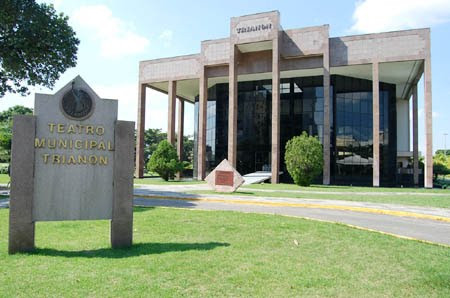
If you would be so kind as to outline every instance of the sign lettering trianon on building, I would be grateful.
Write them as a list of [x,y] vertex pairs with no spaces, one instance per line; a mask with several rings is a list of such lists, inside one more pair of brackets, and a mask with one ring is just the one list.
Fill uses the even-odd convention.
[[259,31],[267,30],[271,30],[272,28],[272,24],[270,23],[266,24],[252,25],[249,26],[239,27],[236,28],[236,33],[240,34],[243,33]]
[[237,18],[232,19],[230,31],[233,42],[237,44],[252,42],[272,40],[277,34],[278,30],[277,22],[278,14],[263,14],[257,17],[253,16]]

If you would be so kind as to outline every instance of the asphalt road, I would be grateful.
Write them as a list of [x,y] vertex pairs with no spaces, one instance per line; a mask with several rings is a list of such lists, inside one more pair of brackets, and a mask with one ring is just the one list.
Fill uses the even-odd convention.
[[[169,199],[164,199],[164,195],[159,198],[149,198],[135,197],[134,204],[140,206],[144,206],[159,207],[157,206],[210,210],[225,210],[243,212],[286,215],[346,224],[404,237],[412,238],[450,246],[450,222],[439,220],[423,219],[407,216],[398,216],[364,212],[359,212],[344,210],[337,210],[322,208],[308,208],[285,206],[267,206],[255,204],[248,200],[243,203],[234,201],[226,202],[209,201],[206,199],[199,200],[184,198],[181,194],[179,199],[173,197]],[[429,208],[434,210],[437,208]]]

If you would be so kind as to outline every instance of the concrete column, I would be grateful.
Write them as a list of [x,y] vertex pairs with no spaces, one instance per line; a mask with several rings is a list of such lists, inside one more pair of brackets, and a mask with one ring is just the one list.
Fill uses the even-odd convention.
[[138,106],[137,127],[136,150],[136,162],[135,177],[142,178],[144,174],[144,144],[145,122],[145,117],[146,95],[146,88],[145,84],[139,84],[138,97]]
[[280,152],[280,95],[279,91],[280,85],[280,79],[279,56],[279,43],[278,38],[273,40],[272,59],[272,118],[271,147],[271,167],[272,175],[271,182],[275,184],[279,183]]
[[173,145],[175,144],[175,118],[176,96],[176,81],[175,81],[170,80],[168,84],[168,123],[167,138],[169,142]]
[[372,72],[373,94],[373,154],[373,187],[380,187],[380,152],[379,129],[379,70],[379,66],[378,61],[374,61],[372,65]]
[[134,127],[134,122],[128,121],[116,121],[115,130],[114,172],[113,177],[113,183],[114,187],[113,194],[113,205],[111,225],[111,244],[113,248],[122,248],[132,246],[133,222],[133,183]]
[[324,107],[323,146],[323,158],[324,156],[323,165],[323,185],[330,185],[330,75],[329,56],[329,52],[328,39],[327,37],[325,48],[323,55],[323,77],[324,99]]
[[424,90],[425,96],[424,100],[425,126],[425,163],[424,184],[425,188],[433,188],[433,162],[432,157],[433,153],[432,136],[432,94],[431,71],[431,58],[429,53],[428,56],[424,61]]
[[417,85],[414,85],[412,89],[412,105],[413,127],[413,134],[412,138],[413,144],[413,169],[414,185],[418,186],[419,180],[419,170],[418,163],[419,159],[418,152],[418,102]]
[[206,134],[207,100],[208,91],[207,86],[207,79],[204,65],[201,67],[199,82],[199,101],[198,134],[198,141],[197,172],[197,176],[198,180],[202,180],[205,178],[205,174],[206,146]]
[[237,71],[238,51],[237,47],[233,43],[231,50],[229,68],[229,102],[228,135],[228,160],[234,168],[236,168],[237,152],[237,133],[238,93]]
[[[177,153],[180,160],[181,162],[183,159],[183,146],[184,126],[184,102],[182,99],[178,98],[178,106],[177,123],[178,127],[177,128],[178,135],[177,142]],[[180,179],[181,177],[181,173],[177,173],[177,178]]]
[[33,211],[34,171],[34,144],[36,125],[36,120],[35,116],[27,116],[22,115],[18,116],[14,116],[13,123],[12,151],[11,160],[11,184],[10,201],[9,224],[9,246],[8,251],[10,255],[19,252],[28,252],[34,250],[35,246],[35,224],[33,218]]

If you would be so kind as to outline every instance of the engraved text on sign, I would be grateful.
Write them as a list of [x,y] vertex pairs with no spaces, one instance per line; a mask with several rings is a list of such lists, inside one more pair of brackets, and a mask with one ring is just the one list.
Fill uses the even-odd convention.
[[231,171],[216,171],[215,182],[216,185],[220,185],[233,186],[233,172]]

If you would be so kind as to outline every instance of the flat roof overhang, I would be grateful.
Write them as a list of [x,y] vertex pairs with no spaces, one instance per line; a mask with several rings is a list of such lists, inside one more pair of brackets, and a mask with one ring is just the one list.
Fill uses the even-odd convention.
[[[409,61],[387,62],[380,63],[379,68],[379,81],[396,85],[396,97],[402,99],[409,99],[412,86],[418,82],[423,72],[423,60],[413,60]],[[356,78],[372,80],[372,64],[361,64],[359,65],[339,66],[330,68],[330,75],[338,75],[347,76]],[[193,79],[177,80],[177,96],[187,101],[194,102],[199,92],[199,79],[195,78]],[[286,70],[280,72],[280,78],[285,78],[319,76],[323,74],[322,68],[312,68],[308,69]],[[250,73],[238,75],[238,81],[269,80],[273,77],[271,72],[262,72],[260,73]],[[156,82],[146,84],[151,88],[164,93],[168,92],[168,81]],[[216,84],[228,82],[228,76],[222,75],[208,78],[208,87],[212,87]],[[227,71],[227,65],[223,65],[221,72],[223,73]]]

